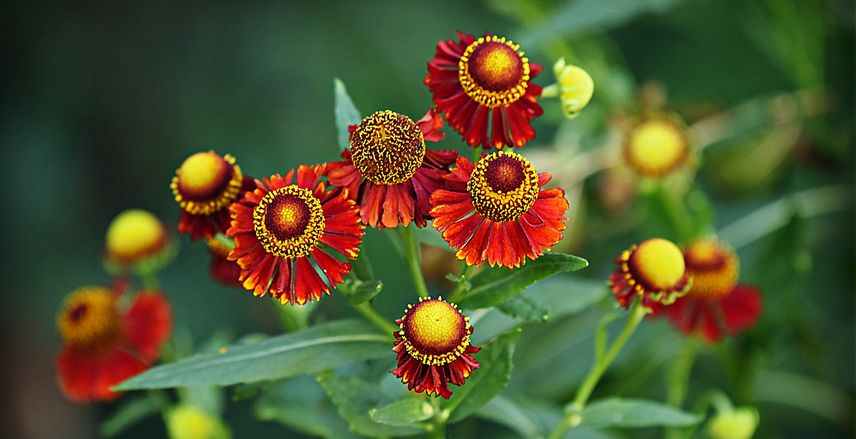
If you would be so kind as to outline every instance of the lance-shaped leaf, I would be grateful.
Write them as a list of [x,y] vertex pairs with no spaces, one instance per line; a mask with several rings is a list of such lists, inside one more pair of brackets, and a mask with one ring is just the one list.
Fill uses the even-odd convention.
[[418,397],[411,397],[405,399],[399,400],[385,406],[370,410],[369,414],[373,421],[383,424],[395,426],[414,426],[416,423],[430,419],[434,413],[433,407],[424,398]]
[[227,385],[277,379],[311,373],[353,362],[382,357],[389,354],[389,337],[358,321],[337,321],[295,333],[276,336],[254,343],[223,348],[217,352],[197,355],[172,363],[153,368],[116,386],[116,390],[148,389],[210,385]]
[[344,84],[339,78],[334,78],[334,112],[337,131],[337,143],[342,152],[349,147],[349,138],[350,134],[348,128],[351,125],[361,123],[361,116],[350,97]]
[[268,387],[254,405],[253,410],[256,417],[261,420],[279,422],[293,429],[309,435],[333,439],[345,438],[349,439],[359,437],[349,431],[348,425],[339,415],[334,405],[315,379],[303,376],[288,380]]
[[701,420],[699,416],[658,402],[646,400],[633,399],[610,398],[591,403],[584,410],[582,414],[582,425],[594,428],[608,428],[613,427],[638,428],[660,426],[671,426],[675,427],[696,425]]

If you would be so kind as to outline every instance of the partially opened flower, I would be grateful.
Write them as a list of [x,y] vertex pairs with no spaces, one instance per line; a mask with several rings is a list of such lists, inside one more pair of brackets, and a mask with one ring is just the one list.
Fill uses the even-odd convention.
[[752,327],[760,315],[762,304],[760,292],[754,287],[738,283],[739,262],[733,250],[725,243],[712,238],[706,238],[692,243],[684,249],[687,271],[694,281],[686,296],[680,298],[673,304],[654,308],[655,316],[666,315],[675,327],[685,334],[699,333],[706,341],[713,343],[728,335],[733,335]]
[[182,209],[178,229],[180,233],[189,234],[192,239],[210,239],[218,233],[225,232],[229,225],[229,206],[241,196],[243,192],[253,188],[253,180],[243,175],[239,166],[235,165],[235,158],[230,155],[222,156],[213,151],[195,153],[187,158],[178,169],[170,185],[176,200]]
[[481,265],[486,261],[492,266],[499,265],[511,268],[517,267],[526,262],[527,257],[534,260],[548,250],[562,238],[565,227],[565,214],[569,207],[562,188],[541,189],[551,178],[549,173],[538,174],[531,163],[520,155],[509,151],[501,151],[484,157],[474,165],[466,158],[460,157],[455,168],[446,177],[446,188],[438,190],[431,196],[432,214],[435,218],[433,225],[456,252],[456,256],[470,265]]
[[470,344],[470,336],[473,330],[468,317],[463,316],[456,306],[439,299],[422,298],[418,304],[408,306],[403,317],[395,322],[402,328],[394,334],[396,338],[393,349],[397,354],[398,367],[390,372],[408,385],[408,390],[448,399],[451,394],[448,384],[462,386],[473,370],[478,369],[479,363],[471,356],[481,349]]
[[139,292],[127,308],[120,306],[117,293],[102,287],[85,287],[77,290],[66,298],[57,320],[59,332],[66,345],[56,358],[57,373],[61,389],[68,398],[77,401],[103,401],[115,399],[119,395],[110,388],[147,369],[158,356],[161,346],[169,336],[171,328],[171,312],[167,300],[158,292]]
[[476,39],[471,35],[458,32],[459,41],[451,40],[441,41],[437,47],[435,56],[428,64],[428,73],[424,81],[431,91],[435,105],[452,127],[462,135],[466,143],[471,146],[481,145],[486,149],[508,146],[521,147],[536,136],[530,121],[544,112],[537,102],[543,88],[531,81],[541,72],[541,66],[530,62],[516,44],[506,38],[489,35]]
[[227,244],[226,239],[221,236],[205,240],[211,255],[211,259],[209,271],[212,277],[219,282],[225,285],[234,286],[241,286],[240,277],[241,269],[237,262],[227,258],[233,246]]
[[614,297],[619,305],[627,309],[637,296],[645,307],[652,308],[657,304],[667,304],[672,303],[680,296],[686,293],[687,288],[690,284],[683,256],[679,248],[673,243],[667,240],[659,238],[653,238],[642,242],[624,251],[616,261],[618,269],[610,275],[609,281]]
[[162,222],[150,212],[139,209],[130,209],[119,213],[108,226],[105,243],[105,262],[112,270],[121,271],[131,268],[139,271],[154,270],[167,263],[175,252],[170,252],[168,234]]
[[432,110],[416,123],[404,115],[387,110],[374,113],[366,118],[357,126],[351,126],[350,147],[342,153],[343,161],[327,164],[327,177],[332,185],[347,188],[350,197],[360,205],[360,215],[365,223],[375,228],[393,228],[399,225],[408,226],[412,220],[418,227],[425,227],[430,211],[429,195],[442,185],[442,177],[458,156],[455,151],[426,149],[425,141],[438,141],[442,139],[442,119]]
[[685,127],[677,116],[655,115],[644,118],[627,132],[623,145],[623,152],[626,163],[639,175],[654,178],[659,178],[671,173],[686,163],[690,154],[690,146]]
[[[320,299],[323,292],[329,294],[350,270],[350,265],[333,258],[327,251],[332,250],[350,259],[357,258],[365,227],[360,220],[358,207],[345,193],[329,188],[320,179],[324,172],[324,166],[300,166],[297,171],[289,170],[284,177],[278,174],[257,182],[255,189],[245,193],[244,197],[230,207],[232,219],[227,235],[234,238],[235,245],[227,258],[237,262],[241,269],[240,280],[244,288],[259,296],[270,294],[281,302],[302,304]],[[325,278],[320,277],[316,265]]]

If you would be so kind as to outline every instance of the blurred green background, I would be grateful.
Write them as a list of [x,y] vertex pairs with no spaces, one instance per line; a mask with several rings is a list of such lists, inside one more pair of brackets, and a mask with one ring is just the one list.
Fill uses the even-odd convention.
[[[724,343],[700,360],[694,375],[699,391],[714,385],[761,409],[761,437],[853,437],[854,280],[852,193],[854,5],[847,1],[768,0],[436,1],[424,2],[41,2],[6,2],[0,6],[4,53],[0,138],[6,163],[3,169],[5,242],[3,328],[3,428],[13,438],[91,438],[113,405],[75,406],[60,396],[53,373],[53,356],[61,346],[53,321],[63,296],[78,286],[111,281],[99,262],[107,223],[122,210],[138,206],[156,213],[173,228],[179,213],[168,186],[176,167],[191,153],[212,148],[236,156],[245,173],[259,177],[300,165],[335,160],[336,156],[332,79],[339,76],[362,113],[388,108],[418,118],[432,102],[422,81],[438,40],[454,37],[454,31],[502,33],[520,43],[532,61],[545,66],[540,85],[552,83],[551,64],[561,55],[590,70],[597,86],[592,106],[578,119],[563,122],[558,102],[544,100],[545,116],[536,121],[537,138],[523,153],[572,157],[607,144],[619,120],[635,113],[642,99],[664,100],[703,136],[713,115],[726,114],[700,158],[699,185],[713,201],[719,228],[793,192],[827,186],[838,191],[821,215],[791,220],[788,226],[740,248],[744,279],[762,287],[767,307],[758,328],[749,335]],[[164,290],[173,303],[177,331],[202,342],[221,327],[235,334],[278,331],[271,305],[237,289],[222,287],[209,278],[206,248],[182,237],[179,258],[163,273]],[[652,230],[639,225],[649,213],[629,196],[610,207],[603,197],[620,189],[600,172],[573,187],[570,238],[564,248],[589,259],[592,267],[574,276],[604,281],[616,253]],[[566,399],[590,363],[590,342],[563,339],[561,321],[531,331],[556,340],[549,352],[529,352],[521,342],[512,389],[524,389],[555,401]],[[661,321],[647,325],[598,391],[607,394],[663,396],[658,369],[674,352],[678,337]],[[384,236],[370,232],[366,248],[386,286],[377,306],[392,319],[413,296],[403,265]],[[294,435],[277,424],[251,419],[245,402],[230,407],[225,415],[237,437]],[[501,426],[475,421],[454,427],[452,437],[486,429],[498,435],[511,434]],[[159,437],[165,434],[161,421],[152,418],[124,437]],[[335,295],[322,303],[320,318],[347,313]],[[458,136],[449,128],[442,146],[465,151]],[[555,379],[544,383],[544,370],[557,371]],[[652,371],[639,376],[640,363]]]

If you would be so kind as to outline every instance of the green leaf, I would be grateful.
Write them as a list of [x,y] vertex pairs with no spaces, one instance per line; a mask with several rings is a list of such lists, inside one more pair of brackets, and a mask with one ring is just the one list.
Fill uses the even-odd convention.
[[338,321],[321,325],[299,332],[272,337],[249,345],[236,345],[211,354],[200,354],[177,362],[156,367],[116,386],[116,390],[126,390],[211,385],[227,385],[277,379],[311,373],[353,362],[389,355],[389,337],[358,321]]
[[[506,391],[496,397],[476,412],[476,416],[495,422],[519,433],[520,437],[529,438],[542,438],[547,436],[560,421],[562,417],[562,409],[550,401],[514,394]],[[605,431],[601,431],[583,427],[576,427],[564,437],[576,439],[610,439],[615,437]]]
[[678,427],[695,425],[702,419],[698,416],[658,402],[645,400],[633,399],[610,398],[594,402],[585,408],[582,414],[582,425],[594,428],[608,428],[613,427],[636,428],[660,426],[667,426]]
[[382,407],[370,410],[369,414],[373,421],[383,424],[395,426],[412,426],[416,423],[430,419],[434,414],[433,407],[425,399],[418,397],[412,397],[397,401]]
[[358,437],[349,431],[348,425],[339,415],[331,401],[315,379],[305,376],[291,379],[268,388],[256,402],[253,407],[253,412],[259,420],[279,422],[293,429],[309,435],[330,438],[354,438]]
[[351,125],[360,123],[362,118],[347,92],[345,85],[339,78],[334,78],[334,110],[336,127],[338,132],[338,146],[342,152],[349,147],[349,140],[350,134],[348,128]]
[[356,281],[351,290],[350,289],[351,294],[349,298],[349,304],[355,306],[366,302],[372,299],[381,292],[383,285],[381,281]]
[[477,410],[496,396],[506,387],[510,379],[512,367],[512,358],[516,344],[521,332],[519,328],[511,331],[501,336],[484,346],[480,352],[475,354],[480,366],[471,375],[464,385],[454,391],[444,407],[450,414],[450,422],[454,422],[465,418]]
[[391,398],[383,394],[377,385],[355,376],[341,377],[328,370],[318,375],[318,381],[332,401],[336,407],[341,417],[347,421],[352,432],[365,436],[378,437],[405,436],[424,433],[424,430],[416,428],[387,425],[374,421],[369,414],[372,409],[389,403]]
[[458,305],[465,309],[485,308],[499,304],[507,299],[520,293],[529,286],[538,281],[552,276],[558,273],[576,271],[588,266],[588,260],[572,255],[559,253],[548,253],[513,270],[505,268],[489,268],[471,279],[472,288],[463,299],[458,301]]
[[127,401],[120,407],[105,421],[101,425],[101,432],[103,436],[108,437],[116,436],[144,419],[159,413],[159,409],[152,400],[146,397],[141,397]]
[[533,300],[521,295],[512,297],[497,306],[498,309],[505,314],[526,322],[546,322],[549,318],[549,314],[547,309]]

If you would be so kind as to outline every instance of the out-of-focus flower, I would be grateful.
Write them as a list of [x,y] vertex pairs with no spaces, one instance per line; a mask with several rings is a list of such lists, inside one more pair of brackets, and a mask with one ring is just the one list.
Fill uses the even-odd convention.
[[56,359],[57,373],[61,389],[68,398],[79,402],[112,400],[119,395],[110,388],[147,369],[152,361],[158,357],[161,345],[169,336],[172,324],[170,307],[164,296],[155,291],[138,292],[126,310],[119,306],[119,294],[105,288],[93,286],[80,288],[66,298],[57,319],[57,325],[65,346]]
[[192,239],[209,239],[226,230],[229,224],[229,206],[241,196],[244,191],[254,188],[253,180],[243,175],[239,166],[235,165],[235,158],[230,155],[222,156],[213,151],[195,153],[187,158],[177,170],[170,185],[176,200],[182,209],[178,229],[180,233],[189,234]]
[[644,118],[629,130],[625,136],[623,147],[623,154],[626,162],[634,171],[643,176],[654,178],[661,178],[671,173],[686,163],[690,154],[690,146],[686,131],[682,121],[675,115],[652,115]]
[[569,118],[576,117],[582,109],[588,105],[594,93],[594,83],[590,75],[585,70],[578,66],[567,64],[562,57],[554,65],[554,72],[557,79],[557,83],[559,90],[559,96],[565,116]]
[[481,349],[470,344],[470,336],[473,330],[468,318],[462,315],[456,306],[439,299],[423,298],[417,305],[408,305],[403,317],[396,322],[402,330],[394,332],[396,338],[393,349],[397,354],[398,367],[390,372],[416,392],[448,399],[451,394],[448,384],[462,386],[473,370],[479,368],[479,363],[471,356]]
[[690,243],[684,250],[687,271],[694,281],[687,295],[666,306],[655,306],[653,316],[666,315],[675,327],[685,334],[699,333],[709,343],[716,342],[726,335],[733,335],[752,327],[760,315],[762,308],[762,300],[760,291],[750,285],[738,284],[739,262],[735,253],[727,244],[714,238],[707,238]]
[[437,47],[435,56],[428,64],[428,73],[424,81],[433,94],[433,101],[453,128],[461,134],[468,145],[500,149],[506,146],[522,147],[536,135],[530,121],[544,112],[537,102],[543,88],[531,81],[542,71],[540,65],[529,62],[517,45],[503,37],[489,35],[476,39],[471,35],[458,32],[459,41],[451,40],[441,41]]
[[222,420],[192,405],[183,404],[169,410],[165,417],[167,430],[171,439],[227,439],[231,438],[231,433]]
[[430,150],[425,148],[425,140],[435,142],[444,137],[441,131],[443,123],[439,115],[432,110],[416,123],[406,116],[390,111],[377,112],[363,119],[359,125],[351,127],[350,148],[342,153],[343,161],[327,164],[327,177],[332,185],[347,188],[349,197],[359,204],[361,218],[367,225],[381,229],[409,225],[412,220],[419,227],[425,227],[430,208],[429,200],[430,194],[442,185],[442,177],[458,156],[457,152],[449,150]]
[[[281,302],[302,304],[319,299],[342,281],[351,268],[350,264],[338,261],[319,246],[323,244],[350,259],[357,258],[365,227],[359,217],[359,207],[344,193],[329,188],[320,179],[324,172],[324,166],[301,166],[295,171],[290,169],[284,177],[277,174],[256,183],[255,189],[245,193],[244,197],[230,207],[233,219],[226,235],[234,239],[235,245],[227,259],[236,261],[241,268],[240,280],[244,288],[253,292],[255,296],[262,296],[269,293]],[[322,279],[314,265],[318,266],[326,278]]]
[[242,286],[239,278],[241,273],[241,269],[237,262],[228,259],[228,255],[233,245],[227,243],[228,239],[220,235],[205,241],[211,254],[210,273],[214,279],[223,284],[231,286]]
[[569,204],[561,188],[541,190],[551,177],[549,173],[538,174],[531,163],[520,155],[510,151],[502,151],[484,157],[474,165],[466,158],[460,157],[455,168],[446,177],[446,187],[435,192],[431,197],[433,224],[450,246],[457,250],[456,256],[470,265],[480,265],[487,261],[491,266],[500,265],[510,268],[515,268],[526,262],[527,257],[534,260],[548,250],[562,238]]
[[117,271],[131,268],[141,271],[151,271],[156,270],[169,262],[174,252],[170,252],[168,234],[162,222],[154,215],[147,211],[139,209],[131,209],[122,212],[114,218],[108,227],[105,241],[105,263]]
[[658,304],[666,304],[673,303],[677,298],[685,293],[689,284],[684,258],[679,248],[673,243],[667,240],[659,238],[653,238],[642,242],[624,251],[616,261],[618,268],[609,278],[610,287],[618,304],[625,308],[629,307],[635,298],[639,297],[644,307],[651,308]]
[[721,412],[715,415],[707,425],[707,431],[710,437],[714,439],[749,439],[753,436],[759,422],[759,415],[756,409],[752,407],[740,407],[731,411]]

